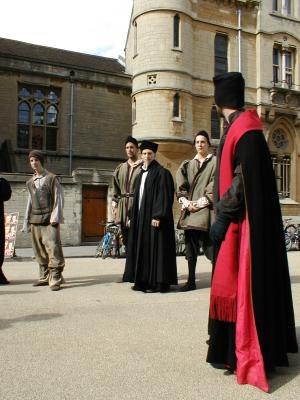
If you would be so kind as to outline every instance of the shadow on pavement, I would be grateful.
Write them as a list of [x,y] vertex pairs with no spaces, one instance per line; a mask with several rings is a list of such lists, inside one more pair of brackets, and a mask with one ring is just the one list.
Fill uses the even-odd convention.
[[294,283],[300,283],[300,275],[294,275],[296,276],[292,276],[290,277],[292,285]]
[[55,318],[61,317],[62,315],[63,314],[54,313],[51,313],[47,314],[34,314],[28,315],[21,317],[9,319],[0,319],[0,330],[3,329],[7,329],[11,327],[16,323],[23,322],[38,322]]
[[[283,386],[287,384],[299,375],[300,375],[300,353],[295,354],[288,354],[289,361],[290,367],[283,367],[277,368],[276,373],[273,373],[268,380],[271,394]],[[298,343],[300,343],[300,326],[296,327],[296,332]]]
[[11,295],[28,294],[37,293],[40,291],[36,290],[31,290],[29,291],[2,291],[1,290],[0,295]]

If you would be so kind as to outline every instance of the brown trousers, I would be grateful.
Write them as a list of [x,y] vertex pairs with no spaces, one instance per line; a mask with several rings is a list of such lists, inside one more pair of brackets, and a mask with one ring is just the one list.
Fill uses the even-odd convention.
[[58,270],[63,271],[65,264],[62,248],[60,237],[60,229],[59,225],[55,226],[50,225],[39,225],[31,224],[32,244],[36,259],[40,266],[41,267],[46,267],[50,270],[54,269]]

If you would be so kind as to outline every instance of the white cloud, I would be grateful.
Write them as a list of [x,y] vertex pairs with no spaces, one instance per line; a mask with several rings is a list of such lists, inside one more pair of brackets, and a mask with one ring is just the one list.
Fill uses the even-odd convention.
[[44,1],[30,0],[25,1],[15,0],[3,1],[0,14],[0,37],[2,37],[53,47],[116,58],[120,55],[123,55],[133,0],[87,0],[83,1],[59,0]]

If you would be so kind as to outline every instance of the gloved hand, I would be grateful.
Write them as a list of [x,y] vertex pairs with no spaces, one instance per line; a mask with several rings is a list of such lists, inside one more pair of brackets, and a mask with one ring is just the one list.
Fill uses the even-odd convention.
[[213,243],[221,243],[225,238],[226,233],[229,226],[230,222],[229,218],[221,214],[219,214],[216,219],[215,223],[213,223],[210,229],[210,237]]

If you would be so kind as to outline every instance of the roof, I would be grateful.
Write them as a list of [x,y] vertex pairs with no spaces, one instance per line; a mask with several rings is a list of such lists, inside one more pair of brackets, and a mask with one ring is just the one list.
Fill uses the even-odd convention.
[[75,68],[114,73],[124,73],[124,66],[119,63],[117,59],[104,57],[55,48],[32,44],[14,40],[4,38],[0,38],[0,56],[6,56],[31,61],[39,62],[45,64],[58,65],[76,69]]

